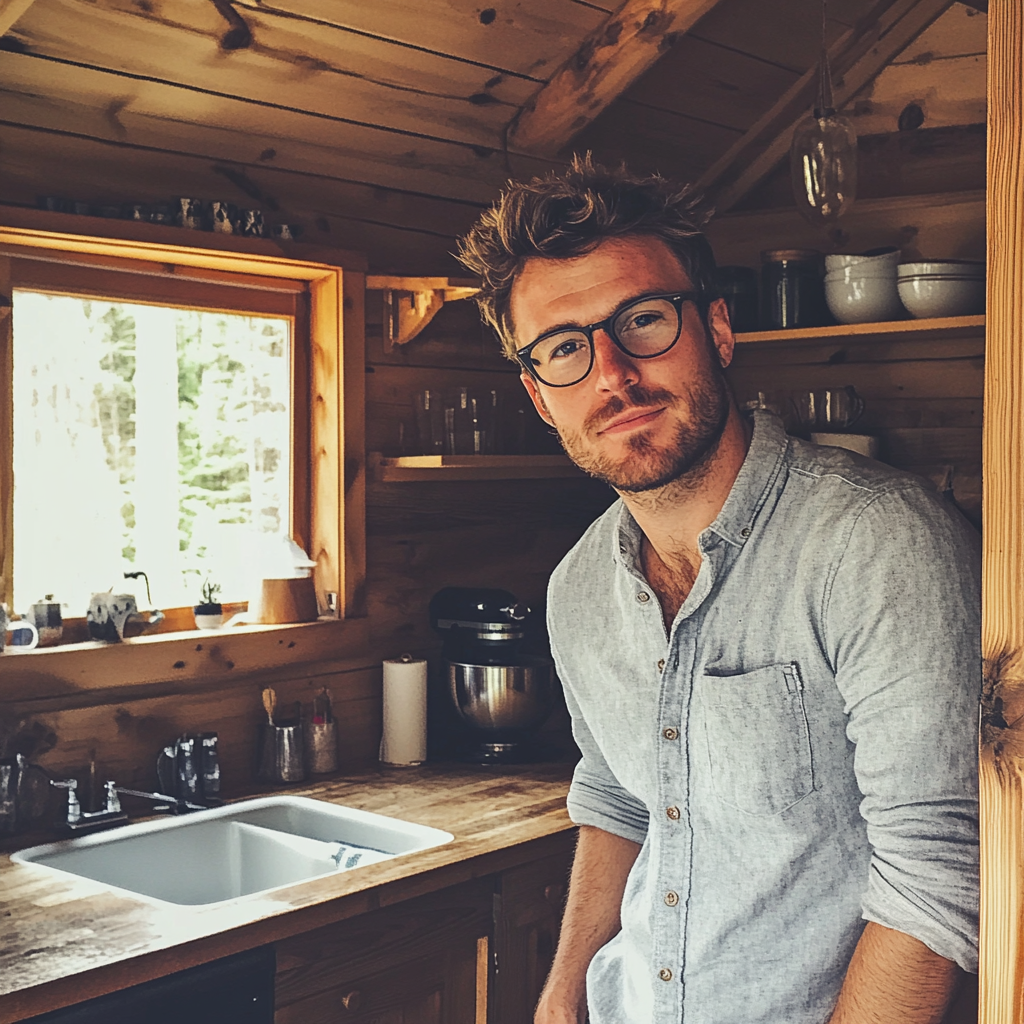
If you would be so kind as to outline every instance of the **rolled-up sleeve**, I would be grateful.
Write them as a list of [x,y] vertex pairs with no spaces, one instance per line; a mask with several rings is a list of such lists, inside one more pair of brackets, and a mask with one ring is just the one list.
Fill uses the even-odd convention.
[[581,713],[568,676],[552,635],[551,645],[557,673],[562,683],[567,706],[571,717],[573,735],[582,756],[575,769],[567,800],[567,808],[570,818],[575,824],[592,826],[642,845],[647,835],[648,813],[645,805],[621,785],[608,765]]
[[848,714],[847,736],[855,746],[854,763],[872,855],[862,906],[864,918],[917,938],[935,952],[972,972],[977,971],[978,873],[977,723],[981,680],[980,625],[980,571],[977,538],[967,525],[929,494],[911,489],[880,494],[867,505],[850,530],[825,595],[825,639]]

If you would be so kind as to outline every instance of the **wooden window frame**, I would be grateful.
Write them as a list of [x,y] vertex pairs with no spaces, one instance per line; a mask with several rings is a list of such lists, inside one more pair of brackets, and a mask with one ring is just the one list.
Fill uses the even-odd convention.
[[[0,227],[0,375],[6,383],[0,398],[0,450],[9,453],[0,459],[0,568],[3,600],[10,600],[13,575],[13,392],[13,332],[10,297],[26,269],[49,264],[67,274],[66,293],[80,293],[84,284],[110,274],[110,295],[163,304],[179,304],[187,288],[196,297],[187,304],[210,309],[209,301],[226,288],[239,288],[253,296],[252,312],[260,313],[260,293],[294,293],[296,317],[293,393],[305,407],[305,418],[293,435],[295,530],[317,564],[313,571],[320,608],[327,608],[329,592],[337,595],[338,618],[332,622],[364,615],[365,561],[364,350],[363,323],[364,268],[357,254],[312,250],[319,259],[295,259],[274,244],[256,240],[201,236],[188,246],[181,243],[182,230],[90,221],[99,228],[136,235],[130,238],[65,232],[23,224],[53,219],[30,211],[14,211]],[[192,675],[207,676],[216,671],[216,665],[195,666],[153,658],[153,643],[200,650],[195,630],[136,638],[121,645],[69,644],[0,658],[0,685],[41,676],[66,685],[82,674],[80,658],[101,649],[124,648],[116,655],[96,656],[122,668],[105,678],[108,686]],[[257,667],[270,669],[296,661],[336,657],[351,645],[323,635],[333,627],[330,619],[305,626],[316,631],[316,641],[301,643],[302,626],[248,626],[219,633],[208,643],[217,649],[222,671],[243,667],[248,660],[241,650],[261,650]],[[289,642],[266,640],[252,648],[252,632],[289,631]],[[145,669],[139,674],[140,647],[148,652]],[[308,336],[308,346],[298,343],[302,333]],[[301,386],[300,375],[309,381],[308,389]]]

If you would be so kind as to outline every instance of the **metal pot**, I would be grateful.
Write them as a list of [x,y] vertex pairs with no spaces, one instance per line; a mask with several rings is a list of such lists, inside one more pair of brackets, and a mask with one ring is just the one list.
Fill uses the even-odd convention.
[[540,726],[551,711],[553,704],[553,667],[550,662],[537,658],[510,665],[485,665],[448,662],[449,691],[454,705],[462,720],[476,729],[497,733],[529,731]]

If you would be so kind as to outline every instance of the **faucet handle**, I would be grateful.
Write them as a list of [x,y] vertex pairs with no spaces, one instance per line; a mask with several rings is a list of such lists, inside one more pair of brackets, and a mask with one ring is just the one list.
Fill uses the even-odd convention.
[[118,788],[115,780],[109,780],[105,783],[106,803],[106,813],[119,814],[122,810],[118,794]]
[[78,783],[76,778],[61,780],[50,780],[50,784],[55,787],[68,790],[67,815],[66,820],[68,824],[75,824],[81,820],[82,815],[81,806],[76,793]]

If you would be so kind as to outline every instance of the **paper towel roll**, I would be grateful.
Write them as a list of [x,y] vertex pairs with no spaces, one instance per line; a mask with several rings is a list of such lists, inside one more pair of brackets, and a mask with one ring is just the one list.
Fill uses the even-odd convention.
[[425,762],[427,755],[427,664],[425,660],[408,660],[396,659],[383,661],[383,733],[380,748],[380,761],[392,765],[413,765]]

